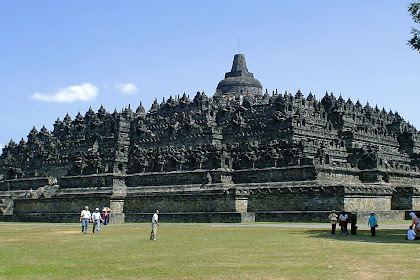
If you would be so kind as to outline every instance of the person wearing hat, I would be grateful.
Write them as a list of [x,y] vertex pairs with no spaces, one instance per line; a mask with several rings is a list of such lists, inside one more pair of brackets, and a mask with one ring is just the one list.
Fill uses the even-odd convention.
[[100,230],[100,222],[104,222],[99,211],[99,208],[95,208],[95,210],[92,214],[93,226],[93,233],[95,233],[95,227],[98,234]]
[[332,210],[330,215],[328,217],[331,222],[332,229],[331,234],[333,234],[334,236],[335,233],[337,221],[338,216],[335,212],[335,210]]
[[371,230],[372,237],[375,237],[376,235],[376,227],[378,226],[377,223],[377,219],[374,212],[372,211],[371,210],[370,215],[368,222],[368,226],[370,226]]

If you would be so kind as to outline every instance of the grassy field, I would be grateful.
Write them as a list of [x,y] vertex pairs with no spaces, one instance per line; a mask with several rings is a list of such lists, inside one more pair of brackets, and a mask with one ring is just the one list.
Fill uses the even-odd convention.
[[101,234],[81,234],[81,226],[77,224],[0,223],[0,279],[417,279],[420,262],[420,241],[404,241],[404,230],[378,230],[376,238],[372,238],[368,230],[359,230],[356,236],[330,235],[328,229],[310,228],[288,228],[257,224],[249,226],[231,224],[225,225],[195,224],[161,224],[158,231],[157,241],[149,241],[150,224],[130,224],[101,226]]

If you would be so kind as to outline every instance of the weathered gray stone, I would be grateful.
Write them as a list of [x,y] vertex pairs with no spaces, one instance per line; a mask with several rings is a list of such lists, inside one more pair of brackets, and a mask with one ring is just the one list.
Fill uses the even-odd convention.
[[420,157],[419,132],[398,114],[345,100],[328,92],[320,101],[310,92],[306,98],[299,90],[296,94],[262,93],[262,86],[247,69],[244,56],[239,54],[234,57],[232,68],[218,85],[214,96],[209,97],[199,92],[191,99],[186,94],[174,96],[159,103],[156,99],[148,111],[141,105],[134,111],[129,107],[119,112],[108,113],[102,106],[96,113],[90,108],[84,116],[79,113],[74,120],[69,116],[55,122],[53,131],[32,129],[26,141],[15,142],[11,140],[0,157],[0,208],[2,216],[11,215],[15,221],[77,221],[81,209],[87,204],[90,208],[107,206],[112,208],[111,222],[138,221],[150,221],[150,215],[159,207],[162,217],[172,221],[212,222],[223,221],[255,221],[282,219],[294,211],[315,211],[320,217],[332,209],[350,211],[395,211],[420,208]]

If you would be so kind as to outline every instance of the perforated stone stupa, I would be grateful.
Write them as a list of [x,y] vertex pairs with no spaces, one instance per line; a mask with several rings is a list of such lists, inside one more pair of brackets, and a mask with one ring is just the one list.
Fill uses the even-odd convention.
[[159,104],[156,99],[147,113],[142,104],[134,111],[129,107],[120,112],[109,113],[102,107],[96,112],[91,108],[85,115],[79,114],[73,119],[67,114],[63,120],[57,119],[53,131],[32,129],[26,139],[17,143],[12,140],[3,150],[0,160],[0,219],[20,221],[78,221],[78,215],[85,204],[92,207],[111,206],[113,222],[130,222],[149,221],[151,213],[158,207],[164,221],[203,222],[280,221],[297,219],[322,220],[331,209],[363,212],[374,210],[390,217],[404,214],[405,210],[420,209],[420,159],[419,132],[398,114],[348,100],[326,93],[319,101],[311,92],[305,97],[299,90],[296,94],[262,91],[262,84],[248,71],[243,54],[237,54],[234,58],[232,69],[218,85],[214,96],[210,97],[201,91],[191,98],[186,94],[170,97]]

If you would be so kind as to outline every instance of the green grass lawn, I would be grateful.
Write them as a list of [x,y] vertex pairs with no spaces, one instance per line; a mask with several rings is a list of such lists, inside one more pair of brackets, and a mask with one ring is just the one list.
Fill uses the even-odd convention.
[[233,224],[221,225],[199,224],[161,224],[158,231],[157,241],[149,241],[151,225],[147,224],[130,224],[101,226],[101,234],[92,234],[90,224],[88,234],[81,234],[81,226],[77,224],[0,223],[0,279],[207,279],[418,279],[420,260],[420,241],[404,241],[405,231],[379,229],[376,238],[372,238],[368,230],[359,230],[356,236],[330,235],[328,229],[304,228],[288,228],[258,225],[244,226]]

